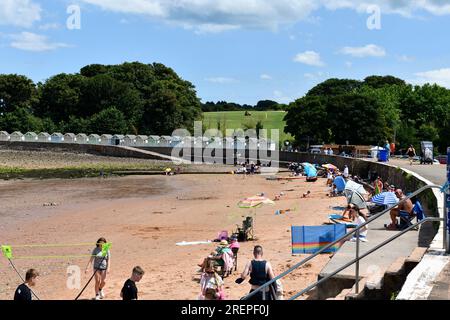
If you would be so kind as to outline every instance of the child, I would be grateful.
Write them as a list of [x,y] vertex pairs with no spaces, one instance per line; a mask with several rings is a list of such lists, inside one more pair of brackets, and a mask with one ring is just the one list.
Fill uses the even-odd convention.
[[131,277],[125,282],[120,294],[120,296],[124,301],[137,300],[138,300],[138,290],[135,283],[140,281],[142,278],[145,272],[144,271],[140,266],[137,266],[133,268]]
[[95,277],[95,293],[96,295],[94,299],[97,300],[103,299],[105,296],[103,290],[105,283],[107,271],[109,272],[110,270],[111,259],[109,249],[105,257],[103,257],[102,249],[103,245],[107,243],[106,239],[102,237],[97,240],[96,247],[93,251],[90,259],[85,270],[86,274],[90,265],[93,264],[94,271]]
[[17,288],[14,295],[14,300],[17,301],[31,301],[32,299],[32,292],[30,288],[35,286],[36,285],[36,281],[39,274],[35,269],[29,269],[26,273],[25,282],[17,287]]

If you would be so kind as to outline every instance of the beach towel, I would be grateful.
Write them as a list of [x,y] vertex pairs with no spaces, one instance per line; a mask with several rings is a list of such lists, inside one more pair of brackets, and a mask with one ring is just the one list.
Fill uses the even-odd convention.
[[184,241],[176,243],[177,246],[184,246],[193,245],[204,244],[208,244],[212,242],[213,241],[199,241],[189,242]]
[[[343,224],[333,224],[335,225],[312,226],[292,226],[292,254],[310,254],[315,253],[327,245],[346,234],[346,226]],[[336,252],[339,248],[337,244],[332,247],[324,251],[324,253],[329,253]]]

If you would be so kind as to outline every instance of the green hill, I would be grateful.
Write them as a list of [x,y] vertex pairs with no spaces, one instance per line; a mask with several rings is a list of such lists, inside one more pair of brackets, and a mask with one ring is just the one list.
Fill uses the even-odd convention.
[[203,112],[203,122],[206,129],[240,129],[255,128],[258,121],[262,121],[263,129],[268,129],[268,137],[271,138],[270,129],[280,129],[280,141],[293,140],[292,135],[284,133],[285,122],[283,119],[285,115],[285,111],[250,111],[251,116],[246,116],[244,111],[228,111],[226,112]]

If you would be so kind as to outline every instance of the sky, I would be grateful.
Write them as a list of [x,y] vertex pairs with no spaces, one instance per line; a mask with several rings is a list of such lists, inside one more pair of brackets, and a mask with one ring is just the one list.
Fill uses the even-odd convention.
[[450,43],[448,33],[450,29],[450,1],[441,0],[230,0],[0,0],[0,74],[23,74],[37,82],[59,73],[77,73],[83,66],[94,63],[113,64],[134,61],[145,63],[160,62],[173,69],[184,79],[194,83],[198,95],[203,102],[224,100],[237,103],[254,105],[260,100],[270,99],[283,103],[289,103],[301,97],[315,85],[329,78],[363,79],[370,75],[394,75],[414,84],[435,83],[450,88]]

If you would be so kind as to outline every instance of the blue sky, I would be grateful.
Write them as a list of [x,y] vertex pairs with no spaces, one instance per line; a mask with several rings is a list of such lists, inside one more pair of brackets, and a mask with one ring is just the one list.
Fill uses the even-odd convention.
[[[57,73],[76,73],[83,66],[94,63],[115,64],[127,61],[139,61],[145,63],[160,62],[172,68],[183,78],[190,81],[196,86],[198,95],[204,102],[224,100],[242,103],[255,104],[258,100],[269,99],[287,103],[301,97],[314,85],[330,77],[362,79],[371,74],[398,76],[412,83],[421,84],[427,82],[436,83],[450,88],[450,42],[447,37],[450,26],[450,2],[435,0],[353,0],[277,0],[126,0],[0,0],[0,73],[22,73],[37,82]],[[80,7],[80,29],[67,29],[68,8],[71,4]],[[368,29],[367,22],[380,22],[379,28]]]

